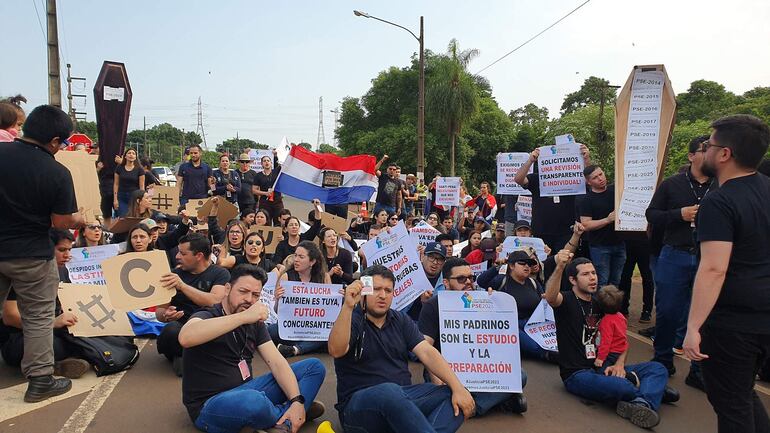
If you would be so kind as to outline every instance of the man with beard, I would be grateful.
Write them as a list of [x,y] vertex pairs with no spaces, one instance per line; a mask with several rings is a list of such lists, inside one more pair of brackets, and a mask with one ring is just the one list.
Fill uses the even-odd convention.
[[421,262],[427,278],[431,285],[427,290],[408,307],[403,311],[416,322],[419,320],[422,304],[433,296],[434,291],[444,290],[444,281],[441,275],[442,268],[447,256],[447,249],[441,244],[437,242],[430,242],[425,248],[422,253]]
[[213,176],[213,172],[209,165],[201,161],[201,147],[198,145],[193,145],[189,147],[189,162],[182,164],[179,168],[177,176],[177,184],[181,192],[180,205],[183,206],[191,199],[199,199],[208,197],[210,180]]
[[692,301],[684,346],[685,355],[695,361],[702,361],[705,391],[717,415],[719,432],[769,432],[770,428],[767,412],[754,390],[755,375],[770,351],[770,199],[770,180],[756,171],[770,144],[770,128],[758,118],[747,115],[736,115],[722,118],[712,123],[713,133],[703,145],[703,174],[718,179],[719,187],[701,201],[697,219],[700,261],[695,278]]
[[[588,259],[580,258],[570,261],[574,254],[568,250],[561,250],[556,256],[556,268],[546,284],[545,300],[553,307],[556,324],[560,374],[567,391],[585,399],[604,402],[617,402],[616,413],[641,428],[652,428],[660,422],[658,411],[661,402],[673,402],[679,399],[678,392],[666,386],[667,374],[665,367],[658,362],[648,362],[632,365],[624,365],[625,359],[619,359],[617,363],[603,372],[593,369],[597,351],[597,332],[602,313],[592,298],[597,289],[597,275],[593,264]],[[562,275],[565,270],[572,286],[570,290],[560,291]],[[638,387],[626,378],[626,372],[634,373],[638,379]]]
[[[466,418],[471,417],[475,411],[475,402],[437,350],[425,340],[414,321],[404,313],[390,309],[394,296],[395,275],[382,265],[375,265],[366,269],[362,276],[372,276],[373,294],[361,297],[362,283],[357,280],[346,288],[344,304],[330,334],[328,344],[329,354],[335,358],[338,402],[336,406],[344,430],[350,432],[455,432]],[[431,383],[411,384],[411,374],[408,365],[410,351],[414,353],[430,372],[447,385],[436,385]]]
[[[268,307],[260,302],[261,291],[267,280],[266,272],[254,265],[244,264],[235,267],[225,288],[226,295],[222,302],[195,312],[179,333],[179,343],[185,348],[184,357],[183,401],[196,427],[203,431],[237,431],[245,426],[275,432],[297,432],[307,419],[320,417],[324,411],[323,404],[313,401],[325,377],[325,369],[319,359],[309,358],[289,365],[272,342],[264,322],[268,316]],[[251,361],[256,351],[270,369],[270,373],[252,379]]]

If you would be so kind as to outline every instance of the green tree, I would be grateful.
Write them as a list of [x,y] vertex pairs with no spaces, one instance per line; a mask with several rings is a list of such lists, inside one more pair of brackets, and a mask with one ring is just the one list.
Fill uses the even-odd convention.
[[198,134],[194,132],[185,132],[168,123],[161,123],[146,130],[146,146],[144,145],[145,141],[145,134],[144,130],[134,130],[127,133],[126,144],[138,149],[140,154],[148,156],[155,161],[155,165],[173,165],[182,160],[184,148],[193,144],[200,144],[203,138]]
[[75,132],[82,133],[88,136],[95,144],[98,143],[98,133],[97,126],[96,122],[90,121],[77,121],[76,124]]
[[479,92],[474,79],[467,71],[467,66],[480,52],[476,49],[471,49],[460,51],[456,40],[452,39],[449,44],[446,57],[442,58],[438,63],[427,93],[428,106],[432,115],[444,124],[450,140],[450,175],[455,176],[455,149],[457,138],[466,122],[478,111],[479,103]]
[[312,145],[310,143],[304,142],[299,142],[301,143],[296,144],[305,148],[305,149],[312,150]]
[[496,182],[496,153],[526,150],[516,147],[516,131],[510,118],[500,109],[495,100],[490,97],[481,97],[479,103],[479,111],[469,121],[463,132],[462,136],[465,146],[458,148],[469,153],[466,164],[460,167],[460,173],[464,179],[468,180],[469,186],[476,186],[482,181]]
[[607,105],[613,105],[616,98],[616,89],[607,87],[610,81],[598,77],[592,76],[585,80],[583,84],[579,90],[571,93],[566,96],[561,107],[562,115],[569,114],[583,107],[590,105],[599,105],[603,96]]
[[684,121],[693,122],[699,119],[709,119],[714,120],[718,115],[717,113],[725,110],[742,101],[731,92],[727,91],[723,85],[713,81],[703,80],[697,80],[692,82],[687,92],[681,93],[676,97],[677,105],[677,121]]
[[672,139],[668,149],[667,156],[666,165],[664,169],[664,174],[666,177],[676,173],[684,165],[689,164],[688,156],[689,148],[689,144],[692,139],[700,135],[709,134],[709,129],[710,121],[703,119],[699,119],[694,122],[683,121],[677,122],[672,133]]
[[515,146],[517,151],[526,151],[531,150],[535,147],[540,146],[545,144],[545,136],[551,123],[549,119],[549,110],[545,107],[539,107],[532,103],[510,111],[509,116],[516,131]]
[[341,151],[339,149],[332,145],[325,143],[321,143],[323,144],[320,144],[318,152],[321,153],[329,153],[339,155],[341,155]]
[[603,128],[606,133],[606,139],[601,143],[597,143],[597,130],[600,110],[598,105],[589,105],[562,116],[554,121],[545,138],[547,144],[553,144],[556,136],[571,133],[578,142],[588,145],[591,152],[591,159],[593,163],[601,166],[609,179],[614,179],[615,144],[614,131],[614,110],[610,107],[605,106],[602,121]]
[[265,144],[257,142],[251,139],[237,137],[239,138],[232,138],[225,140],[220,144],[216,144],[216,151],[220,153],[224,153],[228,152],[234,155],[239,155],[246,149],[269,149],[269,146]]

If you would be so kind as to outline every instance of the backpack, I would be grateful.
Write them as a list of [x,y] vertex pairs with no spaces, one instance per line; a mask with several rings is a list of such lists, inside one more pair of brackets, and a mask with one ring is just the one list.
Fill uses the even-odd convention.
[[133,337],[115,336],[85,337],[77,337],[67,334],[67,341],[78,347],[82,358],[89,362],[94,368],[98,377],[115,373],[129,369],[138,360],[139,354],[138,348],[133,342]]

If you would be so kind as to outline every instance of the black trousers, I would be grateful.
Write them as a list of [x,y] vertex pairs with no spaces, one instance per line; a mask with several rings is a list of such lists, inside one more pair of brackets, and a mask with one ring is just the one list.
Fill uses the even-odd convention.
[[183,324],[178,321],[173,321],[166,324],[157,338],[157,345],[158,353],[164,355],[170,360],[176,357],[182,357],[183,349],[178,340],[179,334]]
[[770,353],[770,334],[750,334],[704,326],[702,333],[701,351],[709,356],[702,364],[703,377],[708,398],[718,416],[718,433],[770,433],[770,421],[764,406],[754,390],[755,376]]
[[632,284],[632,278],[635,266],[638,265],[642,279],[643,293],[643,303],[642,312],[651,313],[654,305],[654,294],[655,290],[654,281],[650,265],[650,246],[648,240],[626,240],[626,260],[621,277],[619,285],[619,289],[624,292],[624,298],[621,313],[628,314]]
[[[22,332],[10,333],[7,340],[0,348],[0,352],[6,364],[16,367],[20,367],[24,352],[24,341]],[[69,343],[60,335],[61,331],[67,332],[67,329],[55,329],[53,335],[54,361],[60,361],[70,357],[78,357],[80,352],[77,347]]]

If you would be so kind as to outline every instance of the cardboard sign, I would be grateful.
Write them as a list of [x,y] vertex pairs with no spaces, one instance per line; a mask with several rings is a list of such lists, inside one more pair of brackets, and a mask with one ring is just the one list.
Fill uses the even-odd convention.
[[179,213],[180,203],[179,198],[180,192],[178,187],[162,186],[155,185],[149,190],[151,194],[152,208],[167,215],[173,215]]
[[[189,199],[185,206],[185,211],[189,217],[197,217],[199,209],[208,201],[208,198],[203,198],[201,199]],[[208,215],[205,215],[203,221],[205,222]]]
[[[217,201],[218,202],[217,219],[218,225],[223,229],[227,226],[228,222],[239,215],[238,207],[221,197],[219,197]],[[199,221],[207,221],[207,219],[210,214],[213,207],[213,197],[205,202],[197,211],[197,217]]]
[[102,267],[112,303],[115,307],[128,311],[164,304],[169,302],[176,291],[164,288],[160,282],[161,276],[171,272],[165,252],[160,250],[148,251],[150,252],[132,253],[127,253],[102,261]]
[[74,284],[87,284],[106,285],[101,265],[104,260],[111,257],[117,256],[119,252],[119,245],[114,244],[92,247],[75,248],[71,250],[71,260],[66,263],[66,267],[68,271],[70,279]]
[[[515,182],[515,176],[521,166],[525,164],[530,159],[530,154],[525,152],[515,152],[511,153],[497,153],[497,178],[496,193],[510,195],[531,195],[530,191],[523,188]],[[531,164],[528,174],[533,172],[533,167]]]
[[439,177],[436,182],[435,198],[435,204],[439,206],[459,206],[460,202],[460,177]]
[[515,209],[516,209],[517,220],[525,220],[531,223],[532,217],[532,200],[531,196],[519,196],[516,205]]
[[416,244],[421,245],[427,246],[427,243],[434,242],[436,238],[441,232],[423,221],[418,224],[412,228],[409,232],[412,239]]
[[530,317],[524,329],[525,332],[541,347],[546,350],[553,351],[558,351],[554,311],[546,301],[542,300],[540,304]]
[[502,250],[500,254],[500,258],[506,258],[511,252],[520,250],[526,247],[532,247],[535,251],[539,260],[542,262],[547,258],[547,254],[545,252],[545,245],[542,239],[534,237],[524,237],[510,236],[505,238],[502,244]]
[[281,281],[281,285],[285,290],[284,294],[279,301],[278,312],[278,325],[279,335],[281,339],[293,341],[327,341],[332,328],[340,312],[344,299],[340,293],[342,285],[332,284],[308,283],[289,281]]
[[586,194],[585,179],[583,174],[584,160],[580,152],[580,146],[574,142],[573,144],[559,144],[552,146],[545,146],[540,148],[540,154],[538,160],[540,196],[547,197]]
[[445,291],[438,292],[439,300],[439,318],[441,345],[441,353],[464,386],[471,392],[493,392],[516,393],[522,391],[520,354],[517,307],[514,298],[504,292],[495,292],[490,294],[485,291]]
[[139,224],[144,218],[127,217],[125,218],[121,218],[114,220],[112,225],[109,229],[110,232],[115,233],[126,233],[131,229]]
[[425,291],[433,287],[428,280],[420,261],[416,245],[409,235],[402,220],[397,225],[391,228],[389,232],[383,231],[375,238],[362,245],[361,250],[365,256],[369,266],[380,264],[388,268],[394,273],[396,280],[394,291],[394,298],[391,308],[395,310],[401,310],[407,307]]
[[100,207],[101,195],[99,188],[99,181],[97,175],[96,166],[97,156],[89,154],[85,152],[76,152],[62,151],[55,154],[55,159],[69,170],[72,177],[76,200],[79,207],[94,211],[97,215],[101,215]]
[[321,223],[325,226],[334,229],[337,234],[345,233],[348,229],[349,225],[348,221],[344,218],[325,212],[321,212]]
[[58,295],[63,311],[75,314],[79,321],[74,325],[67,328],[73,336],[83,337],[106,336],[131,336],[135,335],[125,310],[115,308],[111,302],[107,286],[101,285],[84,285],[61,283]]
[[264,246],[263,246],[265,254],[274,254],[277,246],[279,242],[283,239],[282,230],[280,227],[261,226],[252,226],[249,231],[252,232],[258,232],[264,240]]

